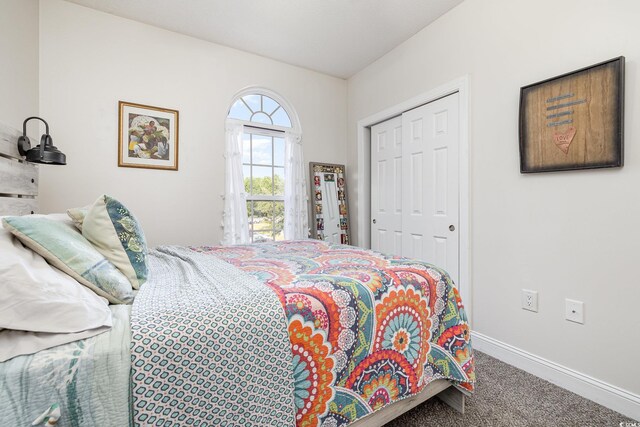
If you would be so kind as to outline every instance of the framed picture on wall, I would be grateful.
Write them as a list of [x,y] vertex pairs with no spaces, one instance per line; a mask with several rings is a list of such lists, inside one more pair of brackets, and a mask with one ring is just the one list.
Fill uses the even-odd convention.
[[619,167],[623,165],[624,70],[625,58],[620,57],[520,88],[520,155],[521,173],[544,172],[596,168]]
[[119,101],[119,133],[118,166],[126,167],[173,170],[178,170],[178,144],[179,112],[175,110]]

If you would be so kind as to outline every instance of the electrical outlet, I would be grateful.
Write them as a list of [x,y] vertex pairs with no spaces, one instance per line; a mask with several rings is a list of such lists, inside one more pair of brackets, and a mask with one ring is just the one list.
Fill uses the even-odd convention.
[[538,293],[539,292],[525,289],[522,289],[521,301],[522,309],[527,310],[534,312],[538,312]]
[[584,302],[569,299],[565,299],[565,314],[566,320],[577,323],[584,324]]

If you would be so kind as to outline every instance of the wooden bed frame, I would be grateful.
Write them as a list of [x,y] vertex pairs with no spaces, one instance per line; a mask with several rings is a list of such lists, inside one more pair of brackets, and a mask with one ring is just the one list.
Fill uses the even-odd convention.
[[[0,122],[0,216],[9,215],[23,215],[37,213],[38,209],[38,166],[24,161],[17,148],[17,140],[23,133]],[[36,141],[35,137],[30,140]]]
[[[17,149],[17,141],[21,132],[0,122],[0,216],[11,215],[26,215],[38,213],[38,166],[24,161]],[[447,380],[435,380],[426,386],[424,390],[416,395],[392,404],[353,423],[352,427],[377,427],[385,424],[429,399],[436,396],[460,413],[464,413],[465,395]]]
[[464,414],[465,398],[465,394],[457,388],[448,380],[440,379],[432,382],[427,385],[423,391],[418,394],[394,403],[361,419],[350,425],[350,427],[380,427],[431,398],[436,396],[459,413]]

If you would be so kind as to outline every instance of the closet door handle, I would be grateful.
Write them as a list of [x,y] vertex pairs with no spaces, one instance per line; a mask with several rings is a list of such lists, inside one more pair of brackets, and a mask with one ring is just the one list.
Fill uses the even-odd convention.
[[453,232],[454,230],[455,232],[455,227],[454,225],[450,225],[449,228],[449,230]]
[[372,220],[373,224],[376,224],[377,220],[376,222],[376,219],[374,219]]

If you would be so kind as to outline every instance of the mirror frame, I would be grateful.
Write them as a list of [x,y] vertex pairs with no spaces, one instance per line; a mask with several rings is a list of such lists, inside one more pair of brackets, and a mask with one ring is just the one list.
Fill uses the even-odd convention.
[[[311,238],[325,241],[324,228],[324,216],[321,201],[324,196],[320,184],[320,175],[326,173],[333,173],[337,175],[336,180],[338,199],[337,201],[339,210],[341,244],[350,245],[351,239],[346,178],[345,166],[340,164],[329,164],[327,163],[309,162],[310,176],[310,198],[311,206],[310,210]],[[319,223],[322,223],[322,229],[318,229]]]

